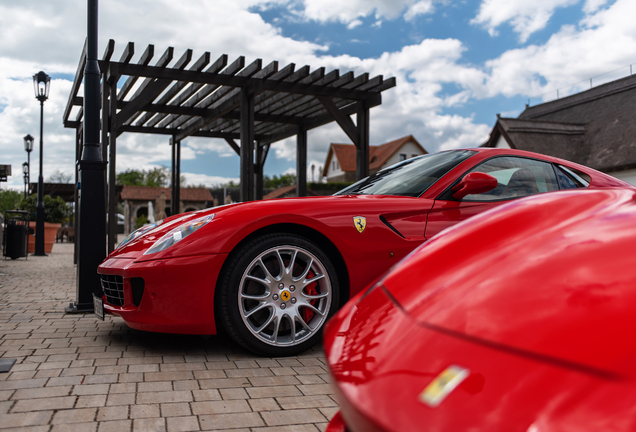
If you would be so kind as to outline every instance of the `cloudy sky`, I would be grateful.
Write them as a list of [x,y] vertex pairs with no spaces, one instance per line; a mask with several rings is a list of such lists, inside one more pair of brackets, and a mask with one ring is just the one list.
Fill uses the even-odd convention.
[[[117,60],[128,42],[136,43],[135,63],[148,44],[155,44],[156,60],[169,46],[175,47],[175,61],[188,48],[194,49],[194,60],[208,50],[214,59],[225,53],[233,59],[244,54],[247,64],[260,57],[265,65],[271,61],[331,69],[397,78],[397,86],[383,93],[383,104],[371,110],[371,145],[377,145],[412,133],[429,152],[445,149],[478,146],[486,140],[498,114],[516,117],[528,103],[533,105],[563,95],[583,90],[595,85],[630,74],[630,63],[636,69],[636,8],[635,0],[214,0],[108,0],[99,4],[99,56],[103,53],[108,39],[115,39]],[[27,134],[39,137],[39,102],[34,98],[32,76],[41,69],[52,76],[50,99],[45,103],[44,180],[57,171],[72,174],[74,165],[74,130],[62,128],[63,113],[86,34],[86,0],[0,0],[0,164],[11,164],[14,174],[2,187],[22,188],[21,164],[26,160],[22,137]],[[182,143],[182,170],[188,183],[212,185],[239,178],[239,159],[223,140],[192,138]],[[168,138],[128,133],[118,139],[118,170],[170,165]],[[308,165],[322,166],[330,142],[349,142],[345,134],[334,124],[309,132]],[[295,140],[285,140],[272,146],[264,171],[271,176],[295,170]],[[37,181],[38,141],[32,155],[32,181]]]

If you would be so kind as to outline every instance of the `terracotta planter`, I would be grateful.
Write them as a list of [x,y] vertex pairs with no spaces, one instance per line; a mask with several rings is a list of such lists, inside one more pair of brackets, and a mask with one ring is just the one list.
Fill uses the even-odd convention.
[[[52,223],[44,222],[44,235],[45,243],[44,245],[45,253],[51,253],[56,236],[57,230],[61,227],[61,223]],[[28,235],[28,253],[35,253],[35,235]],[[32,222],[30,226],[35,232],[36,227],[35,223]]]

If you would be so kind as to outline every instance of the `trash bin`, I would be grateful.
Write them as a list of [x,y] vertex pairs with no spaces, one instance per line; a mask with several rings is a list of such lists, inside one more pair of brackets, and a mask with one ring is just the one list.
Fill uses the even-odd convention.
[[22,257],[27,257],[27,235],[29,228],[29,212],[20,210],[9,210],[5,212],[4,232],[3,239],[3,251],[4,257],[8,257],[12,259],[16,259]]

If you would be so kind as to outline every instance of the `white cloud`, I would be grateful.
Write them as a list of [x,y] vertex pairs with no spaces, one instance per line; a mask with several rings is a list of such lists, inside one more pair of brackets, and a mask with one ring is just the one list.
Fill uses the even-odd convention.
[[360,18],[374,15],[376,19],[375,25],[377,26],[380,18],[395,19],[404,14],[407,20],[412,20],[415,16],[432,12],[434,0],[350,0],[346,1],[338,0],[298,0],[300,10],[297,12],[306,19],[321,22],[340,22],[348,25],[349,29],[361,24]]
[[197,185],[195,186],[204,185],[207,187],[213,187],[218,186],[222,184],[226,184],[232,181],[236,183],[240,183],[240,178],[236,177],[236,178],[229,177],[213,176],[202,174],[186,172],[182,174],[186,177],[186,183],[189,185]]
[[[508,51],[485,64],[489,76],[486,87],[488,96],[499,94],[509,97],[514,95],[537,96],[549,92],[545,97],[550,100],[556,96],[556,89],[568,87],[571,91],[589,89],[589,78],[618,68],[623,76],[629,74],[628,64],[633,63],[636,50],[636,24],[632,18],[636,13],[636,3],[630,0],[617,0],[612,6],[585,17],[579,26],[565,26],[551,37],[544,45],[535,45]],[[609,75],[607,79],[618,78],[621,74]],[[581,84],[571,89],[571,84],[577,83]]]
[[[526,42],[529,36],[533,33],[544,28],[556,9],[576,4],[580,0],[536,0],[532,1],[524,0],[483,0],[477,15],[470,23],[480,25],[486,28],[491,36],[498,36],[497,28],[503,24],[510,23],[514,31],[518,33],[520,42]],[[601,0],[587,0],[591,2],[603,1]]]

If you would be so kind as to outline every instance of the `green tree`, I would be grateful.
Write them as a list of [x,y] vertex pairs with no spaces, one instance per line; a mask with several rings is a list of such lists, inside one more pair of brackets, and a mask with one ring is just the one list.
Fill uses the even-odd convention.
[[145,172],[144,179],[144,186],[162,187],[166,187],[170,184],[171,174],[167,167],[161,166],[162,167],[157,167]]
[[[160,167],[156,167],[149,170],[143,170],[129,169],[116,175],[116,183],[122,185],[137,186],[168,187],[171,182],[171,172],[165,165]],[[186,177],[182,174],[180,177],[180,183],[182,187],[186,187]]]
[[116,179],[116,183],[122,185],[135,186],[139,186],[144,185],[144,170],[137,170],[129,169],[125,171],[117,174]]
[[274,175],[273,177],[265,176],[263,182],[265,188],[277,188],[287,186],[296,185],[296,174],[282,174],[279,176]]
[[23,193],[16,190],[6,189],[8,190],[0,190],[0,213],[5,216],[5,210],[13,210],[18,208],[18,205],[23,198]]

